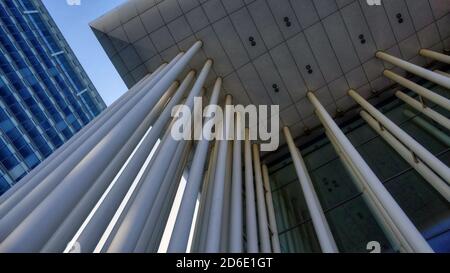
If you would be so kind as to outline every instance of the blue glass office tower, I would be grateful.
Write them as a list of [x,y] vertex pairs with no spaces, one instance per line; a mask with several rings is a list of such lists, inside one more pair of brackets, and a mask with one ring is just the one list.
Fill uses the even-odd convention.
[[95,117],[106,107],[104,103],[40,0],[0,0],[0,195],[6,191],[9,187],[18,181]]

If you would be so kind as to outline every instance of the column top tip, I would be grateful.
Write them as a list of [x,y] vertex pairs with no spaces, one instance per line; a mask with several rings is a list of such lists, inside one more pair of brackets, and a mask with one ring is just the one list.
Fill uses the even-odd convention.
[[356,90],[355,90],[352,88],[350,88],[347,92],[347,94],[350,94],[352,92],[356,92],[357,94]]

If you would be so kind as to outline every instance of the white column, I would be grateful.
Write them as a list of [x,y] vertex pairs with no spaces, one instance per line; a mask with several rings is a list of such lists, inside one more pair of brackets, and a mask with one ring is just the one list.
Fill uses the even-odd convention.
[[353,90],[349,90],[349,95],[365,110],[370,114],[405,145],[407,147],[412,151],[431,168],[448,183],[450,183],[450,169],[442,162],[431,153],[413,138],[406,133],[401,128],[391,121],[383,114],[374,107],[363,98],[359,94]]
[[205,252],[205,248],[208,225],[210,214],[210,209],[212,201],[212,193],[214,181],[215,172],[217,164],[218,153],[219,147],[219,140],[216,139],[210,157],[207,171],[204,177],[204,183],[203,188],[201,193],[200,208],[199,206],[200,211],[195,225],[194,236],[194,240],[195,245],[192,245],[191,252]]
[[[137,195],[117,233],[114,238],[107,252],[123,252],[132,251],[145,223],[146,216],[149,214],[167,169],[176,150],[176,144],[178,141],[170,137],[162,144],[159,149],[164,152],[160,153],[152,166],[151,166],[148,174],[142,184],[141,189]],[[212,65],[212,60],[207,60],[200,73],[193,87],[190,95],[186,100],[186,104],[191,110],[194,105],[194,98],[198,96],[202,90]],[[183,123],[187,126],[191,124],[191,120],[187,119]]]
[[421,49],[419,52],[419,54],[425,57],[432,59],[448,64],[450,64],[450,56],[445,54],[427,49]]
[[[211,253],[216,253],[220,251],[220,243],[222,223],[222,216],[224,200],[224,193],[227,155],[228,147],[230,137],[233,132],[231,129],[232,113],[225,112],[223,124],[221,129],[222,129],[224,139],[219,141],[219,148],[216,172],[214,180],[213,197],[208,225],[208,229],[206,245],[206,252]],[[232,95],[227,95],[225,99],[225,107],[232,104]]]
[[[203,139],[199,141],[196,147],[190,170],[190,172],[184,192],[179,211],[177,217],[168,248],[168,252],[186,252],[188,242],[197,200],[203,178],[204,169],[210,142],[207,138],[203,138]],[[219,99],[222,83],[222,79],[218,78],[215,83],[210,100],[210,105],[217,105]],[[213,108],[210,108],[208,114],[207,112],[205,121],[210,121]],[[211,134],[208,138],[211,139]]]
[[271,246],[268,226],[267,211],[265,202],[264,189],[262,177],[262,172],[261,168],[260,155],[259,145],[253,143],[253,163],[255,183],[256,193],[257,214],[260,246],[260,253],[271,253]]
[[110,161],[108,165],[101,172],[101,173],[95,181],[90,180],[91,184],[89,188],[78,202],[65,217],[54,233],[44,247],[42,251],[53,252],[60,252],[64,250],[68,243],[89,213],[95,205],[113,179],[123,166],[146,134],[151,126],[158,118],[164,107],[176,91],[178,86],[178,82],[174,82],[155,107],[139,126],[132,134],[127,141]]
[[[194,78],[195,72],[191,71],[185,78],[174,95],[168,103],[164,105],[165,108],[150,130],[144,137],[135,150],[131,157],[122,168],[119,175],[117,176],[119,170],[111,170],[109,166],[104,170],[102,174],[95,182],[96,187],[92,187],[79,203],[75,209],[69,214],[64,222],[46,245],[46,251],[55,251],[56,244],[64,249],[68,239],[72,238],[62,237],[64,230],[72,229],[71,236],[81,226],[79,222],[84,220],[90,213],[89,222],[85,223],[82,231],[78,236],[79,243],[83,245],[85,249],[94,249],[96,244],[109,223],[125,195],[138,174],[140,170],[162,133],[171,117],[171,111],[181,100],[186,94],[191,83]],[[95,211],[91,210],[95,207]]]
[[239,134],[238,131],[241,127],[241,120],[240,113],[236,113],[235,120],[235,136],[233,144],[233,153],[232,176],[230,219],[229,251],[232,253],[243,253],[243,202],[242,197],[243,193],[242,174],[242,141],[238,138]]
[[440,85],[450,90],[450,79],[446,77],[429,70],[396,57],[381,51],[376,52],[376,57],[383,60],[388,62],[418,76]]
[[[148,175],[152,165],[155,163],[158,157],[162,152],[160,148],[163,143],[167,142],[167,138],[171,138],[171,134],[170,130],[166,130],[160,142],[152,150],[141,169],[138,175],[134,180],[127,192],[125,196],[121,201],[121,203],[115,212],[113,217],[110,221],[106,229],[102,231],[103,233],[100,239],[97,243],[94,249],[93,253],[105,253],[108,249],[121,224],[124,220],[130,208],[141,188],[143,182]],[[176,119],[173,119],[171,123],[168,127],[169,128],[174,124]],[[183,104],[185,101],[183,99]]]
[[229,141],[227,154],[226,167],[225,183],[224,192],[224,197],[222,217],[221,239],[220,244],[220,253],[229,253],[229,234],[230,230],[231,196],[232,171],[233,147],[232,141]]
[[449,119],[441,114],[432,109],[428,107],[423,103],[420,102],[416,100],[404,93],[398,90],[395,94],[398,98],[416,110],[420,112],[445,128],[449,130],[450,130],[450,119]]
[[245,167],[245,192],[246,200],[245,204],[246,210],[246,229],[247,249],[247,253],[259,253],[258,241],[257,218],[256,214],[255,199],[255,195],[253,175],[252,159],[251,142],[248,128],[246,128],[245,135],[244,149]]
[[325,216],[318,197],[316,193],[311,179],[309,175],[302,157],[295,144],[289,129],[287,126],[283,128],[284,133],[298,178],[300,184],[302,188],[307,206],[311,217],[314,228],[322,250],[325,253],[337,253],[338,249]]
[[182,175],[186,165],[192,145],[192,141],[186,141],[178,144],[178,146],[174,158],[181,160],[173,160],[170,164],[169,168],[159,191],[153,207],[146,221],[145,225],[133,252],[141,253],[146,251],[149,248],[157,252],[163,234],[178,190],[180,185]]
[[414,123],[429,134],[435,138],[443,144],[449,147],[450,147],[450,135],[445,132],[445,130],[441,130],[436,127],[437,126],[432,125],[429,121],[422,118],[411,111],[407,109],[406,108],[403,112],[404,115],[411,119],[413,123]]
[[402,158],[406,161],[438,192],[450,203],[450,186],[448,185],[419,159],[406,147],[391,134],[387,130],[380,126],[378,122],[365,111],[361,111],[361,115],[364,120],[395,150],[397,151]]
[[409,253],[414,252],[410,245],[395,225],[386,211],[374,193],[370,188],[365,186],[364,177],[362,177],[358,170],[357,166],[355,166],[333,134],[330,133],[328,128],[324,131],[340,158],[349,175],[355,183],[358,189],[363,193],[362,197],[382,230],[390,243],[394,251],[397,251]]
[[409,89],[417,94],[422,97],[429,100],[445,109],[450,111],[450,100],[427,89],[393,72],[389,70],[385,70],[383,73],[385,76],[403,86]]
[[340,144],[344,152],[352,162],[356,168],[356,170],[363,179],[364,184],[373,192],[386,211],[392,221],[405,237],[416,252],[433,252],[430,246],[404,212],[383,185],[351,143],[339,128],[317,99],[313,93],[309,92],[308,97],[316,109],[316,113],[320,118],[323,124],[326,124],[329,130]]
[[272,192],[270,184],[270,181],[268,168],[264,163],[262,166],[262,173],[264,185],[265,193],[265,197],[267,209],[269,223],[271,234],[272,252],[275,253],[281,253],[280,243],[278,234],[278,230],[275,216],[275,212],[273,203]]

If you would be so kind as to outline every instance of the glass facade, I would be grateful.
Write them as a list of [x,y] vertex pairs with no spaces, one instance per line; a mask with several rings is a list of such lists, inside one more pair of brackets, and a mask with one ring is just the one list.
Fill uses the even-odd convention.
[[106,106],[80,65],[45,8],[41,2],[36,0],[0,0],[0,146],[0,195],[29,172],[33,168],[69,139],[103,110]]
[[[360,118],[341,128],[394,198],[431,245],[436,252],[450,252],[450,204],[438,193],[374,131]],[[312,180],[339,249],[343,252],[367,252],[367,243],[373,241],[380,242],[383,252],[395,252],[365,202],[361,193],[356,186],[328,139],[323,136],[314,142],[300,148]],[[289,157],[270,167],[273,195],[282,252],[321,252],[292,162]],[[445,130],[433,121],[413,110],[393,96],[390,101],[377,108],[446,164],[450,166],[450,138]],[[448,98],[448,90],[429,84],[426,87]],[[448,117],[448,112],[434,105],[427,103],[432,108]],[[412,92],[407,93],[414,96]]]

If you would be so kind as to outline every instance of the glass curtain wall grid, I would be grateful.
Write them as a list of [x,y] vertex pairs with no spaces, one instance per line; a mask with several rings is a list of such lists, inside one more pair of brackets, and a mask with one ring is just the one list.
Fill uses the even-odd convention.
[[[51,56],[55,56],[60,67],[77,92],[82,98],[91,114],[95,116],[106,106],[98,94],[84,71],[75,68],[81,66],[75,57],[69,46],[58,30],[56,25],[48,13],[45,7],[40,1],[32,0],[20,0],[23,9],[22,12],[28,14],[32,24],[35,28],[40,33],[39,37],[41,37],[49,50]],[[13,0],[4,0],[8,2]]]
[[38,1],[23,1],[1,0],[0,5],[0,94],[1,98],[0,123],[2,138],[0,159],[3,179],[0,188],[0,194],[25,175],[86,125],[106,107],[82,69],[73,54],[46,11],[44,6]]

